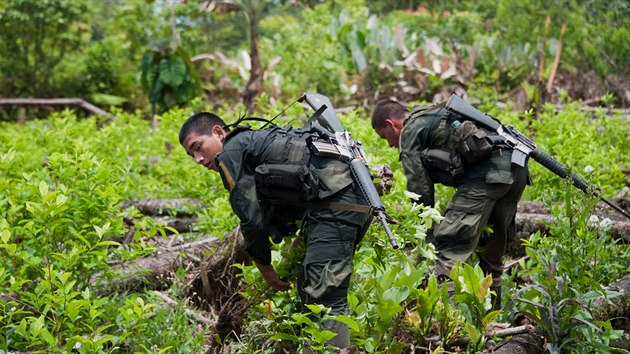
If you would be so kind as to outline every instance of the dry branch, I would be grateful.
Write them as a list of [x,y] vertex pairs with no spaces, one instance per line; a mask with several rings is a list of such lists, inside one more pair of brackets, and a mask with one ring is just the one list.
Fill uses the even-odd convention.
[[[243,263],[247,264],[251,262],[244,245],[244,240],[240,232],[240,228],[238,227],[232,231],[212,254],[200,262],[199,267],[189,274],[187,285],[194,301],[198,301],[197,305],[211,312],[216,320],[213,330],[218,335],[222,342],[227,336],[234,333],[240,334],[245,313],[252,304],[242,297],[241,293],[244,289],[239,275],[241,270],[233,265]],[[211,346],[221,345],[213,342]]]
[[563,36],[566,31],[566,23],[562,24],[561,32],[559,37],[553,64],[552,65],[551,73],[548,80],[546,87],[547,93],[551,93],[552,86],[559,66],[559,63],[562,50],[562,42]]
[[76,105],[94,114],[110,119],[115,119],[114,116],[102,109],[80,98],[60,98],[50,99],[28,98],[0,98],[0,105],[37,105],[41,106],[56,105]]

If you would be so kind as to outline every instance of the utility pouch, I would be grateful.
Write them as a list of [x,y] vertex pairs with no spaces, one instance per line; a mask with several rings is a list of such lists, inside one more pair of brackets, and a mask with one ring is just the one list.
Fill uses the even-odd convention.
[[423,165],[427,168],[430,178],[434,181],[447,186],[455,186],[458,184],[459,178],[464,175],[465,170],[459,154],[452,151],[441,149],[424,149],[421,153],[421,158]]
[[307,166],[303,165],[285,164],[263,164],[256,167],[254,172],[254,176],[258,194],[264,199],[271,200],[302,202],[307,202],[316,198],[319,191],[319,178],[309,170]]
[[465,166],[471,166],[488,157],[492,150],[492,146],[487,138],[488,134],[482,129],[478,127],[471,121],[462,121],[454,120],[450,125],[451,134],[448,145],[460,154],[462,162]]

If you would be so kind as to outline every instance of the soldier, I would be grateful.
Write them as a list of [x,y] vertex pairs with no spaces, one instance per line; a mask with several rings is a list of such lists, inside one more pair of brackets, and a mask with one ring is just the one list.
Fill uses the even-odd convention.
[[[444,281],[449,277],[450,271],[458,260],[465,262],[476,248],[480,245],[479,263],[486,274],[491,274],[493,278],[492,289],[496,294],[493,304],[494,309],[500,308],[501,277],[503,270],[502,256],[505,252],[507,241],[515,235],[515,217],[517,204],[529,179],[528,169],[511,163],[512,150],[506,146],[491,145],[485,137],[490,134],[446,109],[445,103],[414,109],[411,113],[401,104],[388,98],[377,102],[372,117],[372,126],[379,136],[387,141],[390,146],[398,148],[406,177],[408,190],[421,196],[419,201],[427,206],[434,206],[434,184],[439,183],[456,188],[456,193],[448,204],[443,219],[432,231],[432,241],[436,247],[438,263],[434,272],[440,281]],[[481,232],[484,225],[492,225],[493,232],[482,239]]]
[[[246,249],[265,280],[276,291],[290,290],[290,284],[279,277],[271,263],[271,240],[277,243],[290,232],[296,221],[301,222],[303,242],[306,246],[306,253],[300,265],[297,283],[297,290],[303,304],[320,304],[330,308],[330,314],[335,315],[347,314],[347,294],[352,271],[354,251],[369,226],[371,219],[366,202],[358,186],[353,180],[348,164],[334,159],[312,155],[307,145],[307,137],[318,139],[307,132],[276,127],[257,130],[239,127],[230,130],[221,118],[212,113],[202,112],[191,116],[180,129],[179,139],[186,152],[199,164],[206,168],[220,173],[224,186],[230,192],[229,199],[232,209],[239,218]],[[325,321],[323,327],[338,334],[327,343],[340,349],[350,345],[348,325],[335,321]]]

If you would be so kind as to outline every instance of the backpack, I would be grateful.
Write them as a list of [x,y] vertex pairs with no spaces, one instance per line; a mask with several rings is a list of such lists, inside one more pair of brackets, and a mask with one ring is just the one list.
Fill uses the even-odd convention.
[[488,137],[491,133],[475,124],[474,122],[467,120],[453,112],[444,111],[444,103],[431,107],[415,110],[411,114],[412,118],[426,116],[426,119],[432,119],[431,128],[430,147],[421,151],[421,159],[423,164],[427,169],[432,180],[448,186],[456,186],[466,170],[490,156],[493,147]]

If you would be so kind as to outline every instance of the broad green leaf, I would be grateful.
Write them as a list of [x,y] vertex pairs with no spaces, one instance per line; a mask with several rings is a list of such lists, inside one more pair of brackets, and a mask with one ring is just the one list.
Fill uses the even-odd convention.
[[477,343],[481,337],[481,333],[471,324],[470,323],[466,323],[464,328],[466,332],[468,335],[470,342],[475,343]]
[[273,335],[269,337],[272,340],[286,340],[295,342],[299,342],[299,337],[296,336],[291,334],[285,333],[280,332],[280,333],[273,334]]
[[162,59],[159,64],[160,72],[160,80],[165,84],[173,88],[179,86],[184,80],[187,70],[186,65],[183,59],[176,55],[171,55],[170,57]]
[[376,306],[376,310],[379,316],[381,321],[388,323],[394,316],[402,311],[402,306],[397,302],[385,300],[379,302]]
[[31,335],[35,337],[38,337],[44,327],[45,323],[45,317],[44,315],[40,315],[40,316],[30,323],[30,327],[29,330]]
[[393,268],[390,268],[382,275],[380,279],[379,284],[382,288],[383,289],[389,289],[392,285],[396,279],[400,269],[396,267],[391,267]]
[[120,243],[113,241],[102,241],[96,244],[98,245],[95,246],[99,247],[112,246],[117,247],[121,245]]
[[16,328],[16,333],[20,334],[23,338],[28,339],[30,337],[28,332],[27,331],[27,322],[25,318],[23,318],[20,322],[20,323]]
[[486,325],[490,323],[495,320],[498,315],[499,315],[501,311],[500,310],[497,310],[489,312],[485,317],[484,317],[482,322]]
[[405,286],[400,286],[402,287],[396,287],[388,289],[383,293],[383,298],[384,300],[388,300],[399,303],[405,300],[406,300],[410,293],[410,292],[409,288]]
[[325,309],[326,311],[326,307],[323,306],[318,304],[305,304],[306,307],[314,314],[318,315],[324,311]]
[[333,332],[329,330],[323,330],[321,331],[315,331],[317,332],[312,334],[317,342],[318,343],[324,343],[331,339],[332,339],[337,336],[337,333]]
[[4,244],[8,243],[11,237],[11,232],[8,230],[3,230],[1,234],[0,235],[0,239]]
[[297,324],[302,325],[304,324],[309,327],[316,327],[315,324],[307,315],[303,314],[294,313],[291,317],[296,323]]
[[41,196],[44,197],[48,194],[49,190],[49,186],[47,185],[45,181],[40,181],[39,184],[39,191]]
[[332,318],[332,319],[337,320],[335,321],[341,322],[347,325],[354,331],[358,332],[360,331],[359,324],[352,318],[348,316],[344,315],[337,315]]

